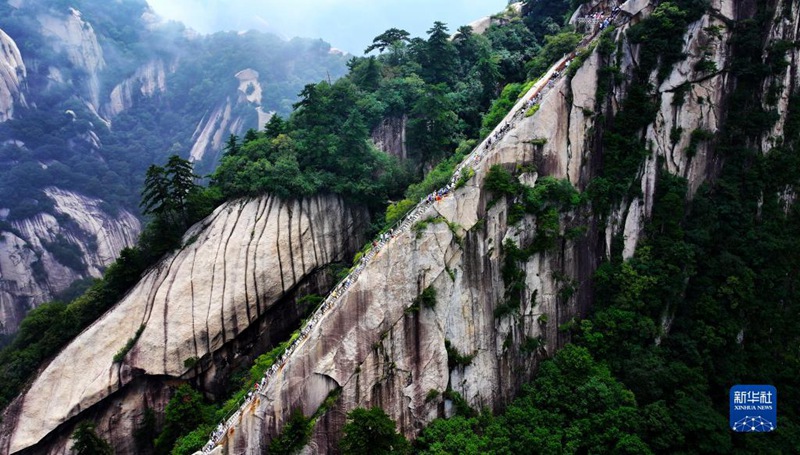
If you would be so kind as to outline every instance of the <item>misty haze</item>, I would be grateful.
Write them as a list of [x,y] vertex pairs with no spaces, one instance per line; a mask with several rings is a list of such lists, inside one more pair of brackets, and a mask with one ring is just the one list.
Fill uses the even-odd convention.
[[153,9],[165,18],[179,21],[201,33],[211,33],[219,31],[238,31],[250,29],[273,32],[285,38],[299,37],[320,38],[330,43],[333,47],[359,56],[375,36],[392,27],[404,29],[410,32],[412,36],[423,36],[435,21],[441,21],[449,25],[452,30],[481,18],[501,11],[508,2],[504,0],[329,0],[170,0],[147,0]]

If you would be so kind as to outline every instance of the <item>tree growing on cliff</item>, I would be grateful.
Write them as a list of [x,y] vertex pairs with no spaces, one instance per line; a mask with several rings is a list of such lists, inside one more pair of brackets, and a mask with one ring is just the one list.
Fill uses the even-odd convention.
[[340,443],[341,452],[346,455],[358,455],[403,454],[409,452],[409,445],[404,436],[397,432],[395,424],[387,414],[379,407],[374,407],[368,410],[363,408],[356,408],[347,415],[348,421],[344,427],[344,435]]
[[288,421],[282,430],[281,434],[272,439],[269,446],[269,453],[279,455],[290,455],[296,453],[306,445],[310,439],[312,428],[312,419],[305,416],[300,408],[295,408]]
[[74,442],[71,449],[76,455],[113,455],[113,451],[109,443],[96,434],[94,422],[88,421],[84,421],[79,424],[71,437]]
[[373,43],[365,49],[365,55],[376,49],[381,53],[386,49],[397,43],[409,41],[410,33],[404,30],[395,28],[391,28],[373,39]]
[[195,182],[198,176],[194,174],[192,163],[173,154],[164,167],[151,165],[147,171],[140,205],[143,214],[152,216],[152,220],[143,235],[145,243],[156,251],[165,252],[179,245],[181,236],[189,226],[209,212],[208,203],[209,195]]
[[210,409],[204,402],[201,394],[188,385],[184,383],[176,390],[175,394],[170,400],[165,410],[164,427],[161,433],[155,441],[155,453],[160,454],[170,453],[176,441],[182,436],[189,434],[193,430],[211,420]]
[[182,224],[182,220],[188,217],[190,197],[200,188],[195,183],[196,176],[193,171],[193,166],[191,162],[181,158],[177,155],[172,155],[164,167],[153,165],[149,167],[146,175],[144,188],[142,192],[142,200],[140,204],[144,214],[162,218],[176,224]]

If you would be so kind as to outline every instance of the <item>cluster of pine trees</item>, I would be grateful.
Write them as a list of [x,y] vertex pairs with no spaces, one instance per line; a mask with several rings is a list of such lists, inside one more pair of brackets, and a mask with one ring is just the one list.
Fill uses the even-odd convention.
[[[365,51],[366,56],[353,58],[348,62],[349,74],[334,82],[326,81],[305,86],[289,119],[273,117],[262,132],[249,131],[244,138],[231,137],[219,166],[212,177],[212,186],[217,186],[225,198],[271,193],[283,196],[303,196],[321,192],[337,193],[356,203],[382,210],[389,199],[416,198],[448,179],[460,155],[452,160],[454,151],[467,152],[473,140],[488,133],[507,111],[509,99],[501,99],[492,104],[505,85],[514,84],[513,101],[526,81],[535,78],[564,53],[573,50],[580,36],[563,27],[570,3],[563,2],[531,2],[527,17],[504,14],[482,35],[473,33],[470,27],[461,27],[452,36],[445,23],[435,22],[424,38],[411,37],[407,31],[393,28],[379,35]],[[407,126],[408,160],[401,162],[378,151],[368,141],[371,132],[386,119],[404,122]],[[410,183],[419,181],[426,173],[428,181],[408,189]],[[444,169],[431,173],[427,172],[444,160]],[[488,109],[493,113],[484,117]]]

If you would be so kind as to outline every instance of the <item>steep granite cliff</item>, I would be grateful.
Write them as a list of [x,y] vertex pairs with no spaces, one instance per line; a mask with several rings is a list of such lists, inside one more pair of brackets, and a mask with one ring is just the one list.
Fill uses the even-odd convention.
[[[336,77],[343,72],[345,57],[329,52],[322,43],[299,39],[290,42],[259,32],[200,35],[179,24],[158,18],[144,0],[97,1],[88,0],[69,5],[41,0],[0,1],[0,229],[9,243],[4,248],[0,332],[13,332],[27,311],[65,289],[74,278],[96,277],[123,246],[130,245],[139,233],[139,222],[129,220],[130,213],[136,214],[145,171],[150,164],[162,164],[171,153],[197,160],[195,172],[204,175],[212,170],[228,136],[263,126],[273,111],[289,108],[301,86],[329,74]],[[92,236],[83,237],[58,214],[44,188],[54,186],[91,201],[82,211],[99,215],[90,225],[102,225],[113,230],[102,236],[119,237],[119,227],[131,227],[109,252],[95,254]],[[84,252],[69,268],[55,260],[43,245],[54,245],[63,252]],[[73,218],[85,218],[74,205]],[[119,210],[121,217],[107,213]],[[65,232],[74,232],[75,242]],[[9,229],[5,222],[19,226]]]
[[[312,292],[326,292],[333,278],[324,268],[331,263],[344,261],[360,245],[367,214],[347,208],[338,198],[322,196],[290,203],[269,197],[227,203],[185,234],[184,247],[150,270],[119,304],[81,334],[45,367],[28,390],[5,411],[0,432],[0,453],[68,453],[70,429],[81,419],[90,418],[100,422],[97,429],[111,442],[117,453],[136,453],[136,447],[132,435],[147,406],[159,412],[163,411],[173,379],[192,379],[212,394],[224,391],[228,374],[239,365],[247,365],[274,342],[281,340],[307,309],[295,303],[295,297]],[[130,338],[136,341],[119,364],[111,360]],[[187,359],[197,359],[190,367]]]
[[26,68],[16,43],[4,32],[0,29],[0,123],[5,121],[13,117],[14,105],[17,102],[24,106],[25,105],[24,96],[21,94],[20,85],[24,80],[26,76]]
[[34,217],[10,222],[0,229],[0,319],[0,328],[4,334],[14,332],[28,309],[51,299],[57,294],[63,291],[75,280],[90,277],[100,278],[103,269],[113,262],[123,248],[134,244],[141,229],[140,220],[125,210],[110,214],[104,207],[101,200],[90,198],[71,192],[52,187],[45,190],[47,197],[53,202],[56,214],[42,213]]
[[86,82],[87,87],[88,100],[96,112],[100,106],[100,72],[105,68],[106,64],[101,47],[91,24],[83,20],[80,11],[70,8],[69,14],[65,16],[56,16],[48,14],[43,14],[38,17],[44,36],[52,38],[50,44],[56,52],[64,52],[72,65],[83,70],[89,76]]
[[[520,308],[510,314],[504,310],[504,260],[513,244],[523,249],[536,241],[538,227],[548,221],[527,215],[518,224],[510,223],[511,204],[483,187],[491,165],[523,170],[520,181],[535,188],[545,176],[569,180],[576,189],[584,191],[603,160],[602,131],[623,108],[645,45],[632,43],[626,31],[654,11],[654,2],[631,1],[623,4],[612,35],[588,54],[570,62],[580,69],[566,67],[562,61],[535,85],[498,128],[503,133],[478,147],[485,156],[475,167],[475,175],[466,185],[425,208],[416,220],[429,220],[427,226],[398,233],[372,260],[338,303],[309,328],[309,334],[272,376],[261,393],[231,420],[213,453],[263,453],[296,408],[312,416],[334,390],[340,392],[336,401],[318,421],[305,453],[335,453],[346,413],[357,407],[381,406],[397,423],[400,431],[412,438],[433,418],[453,415],[453,391],[475,408],[501,409],[535,370],[537,359],[552,353],[569,340],[559,327],[585,314],[592,301],[592,275],[600,260],[611,253],[616,239],[622,239],[624,258],[633,255],[652,208],[658,172],[660,168],[688,179],[691,194],[718,171],[720,163],[710,144],[722,121],[733,83],[730,79],[732,23],[751,16],[756,9],[747,2],[717,0],[700,20],[689,25],[681,52],[686,56],[660,79],[655,69],[648,77],[655,94],[656,119],[640,133],[649,153],[630,180],[641,183],[641,190],[629,193],[607,214],[576,210],[560,213],[556,248],[533,254],[519,264],[525,279]],[[770,33],[772,40],[796,41],[797,6],[778,5]],[[792,64],[781,73],[780,99],[785,100],[797,87]],[[413,302],[428,286],[435,290],[436,304],[429,308]],[[543,92],[537,111],[528,117],[524,101]],[[610,65],[618,83],[611,85],[608,79]],[[577,226],[586,230],[583,235],[569,235]],[[591,2],[587,9],[604,6],[606,2]],[[566,77],[554,77],[554,69],[564,70]],[[787,58],[796,62],[796,49]],[[786,115],[786,101],[778,109]],[[788,7],[791,16],[780,16]],[[607,90],[609,97],[596,98]]]
[[151,97],[166,90],[166,79],[168,72],[174,72],[174,64],[171,68],[161,60],[155,60],[145,64],[137,69],[133,76],[130,77],[114,87],[109,96],[109,101],[104,106],[102,112],[105,118],[110,119],[133,106],[138,96]]

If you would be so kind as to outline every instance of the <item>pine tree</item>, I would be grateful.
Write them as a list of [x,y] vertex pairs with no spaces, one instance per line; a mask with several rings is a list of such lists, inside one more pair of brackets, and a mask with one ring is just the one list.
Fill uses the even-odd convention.
[[187,220],[188,210],[188,203],[190,195],[199,188],[194,182],[198,176],[193,173],[193,166],[191,162],[181,158],[177,155],[172,155],[169,159],[165,169],[165,172],[168,179],[168,197],[172,200],[173,208],[176,213],[176,224],[185,226]]
[[227,142],[224,148],[224,152],[223,156],[235,156],[238,154],[239,150],[238,137],[232,133],[229,137]]
[[144,215],[153,215],[157,217],[164,217],[172,208],[171,203],[169,185],[165,169],[156,165],[151,165],[147,171],[140,206]]
[[374,407],[369,410],[362,408],[356,408],[347,415],[348,422],[343,429],[344,435],[340,443],[340,447],[344,455],[372,455],[392,453],[407,453],[409,448],[408,442],[401,434],[397,432],[395,423],[380,407]]
[[402,42],[407,42],[409,39],[410,33],[404,30],[395,28],[392,28],[373,39],[373,44],[366,48],[364,53],[367,54],[377,48],[381,53],[387,48],[391,47],[396,44]]
[[437,20],[431,29],[427,32],[429,36],[424,48],[422,64],[423,70],[422,76],[428,82],[432,84],[445,83],[450,83],[454,75],[456,69],[457,59],[456,49],[450,39],[450,35],[446,24]]
[[109,443],[97,435],[95,431],[95,423],[88,421],[84,421],[78,425],[71,438],[75,442],[70,449],[78,455],[113,455],[113,451]]

